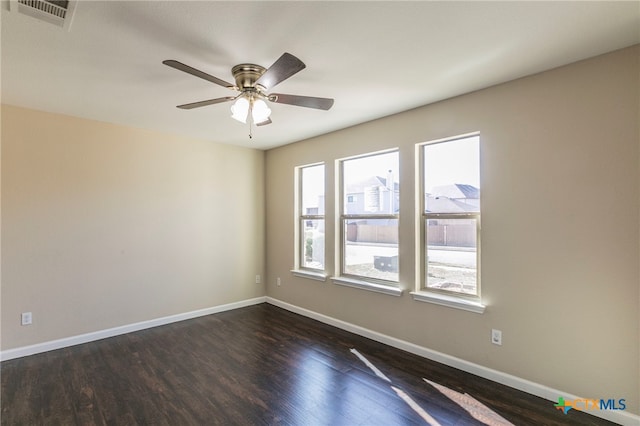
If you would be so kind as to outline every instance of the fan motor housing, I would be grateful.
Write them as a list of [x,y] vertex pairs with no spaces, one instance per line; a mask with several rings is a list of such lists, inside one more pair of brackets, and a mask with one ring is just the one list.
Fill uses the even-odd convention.
[[241,89],[250,88],[255,88],[255,83],[266,70],[267,69],[263,67],[255,64],[240,64],[232,67],[232,73],[234,77],[237,87]]

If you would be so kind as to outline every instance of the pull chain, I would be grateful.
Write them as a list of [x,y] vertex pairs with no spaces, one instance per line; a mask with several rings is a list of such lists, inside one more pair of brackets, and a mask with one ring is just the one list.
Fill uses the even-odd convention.
[[249,139],[252,139],[252,135],[253,117],[253,111],[252,113],[253,107],[253,99],[251,99],[249,106],[248,116],[249,122]]

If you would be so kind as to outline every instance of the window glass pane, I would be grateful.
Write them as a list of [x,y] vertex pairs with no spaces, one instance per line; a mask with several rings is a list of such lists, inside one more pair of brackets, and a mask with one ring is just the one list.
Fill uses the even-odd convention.
[[424,164],[425,212],[430,213],[451,213],[480,212],[479,136],[438,143],[424,145]]
[[427,287],[430,288],[474,295],[477,295],[477,220],[473,218],[455,219],[426,219],[425,225],[427,237]]
[[343,223],[344,258],[343,269],[344,274],[398,282],[398,219],[345,219]]
[[301,234],[302,238],[301,244],[302,252],[301,266],[314,269],[324,270],[324,245],[325,241],[324,228],[324,220],[320,219],[308,220],[310,219],[302,219],[301,227],[299,228],[303,230]]
[[344,214],[397,214],[399,209],[399,185],[398,180],[399,158],[398,151],[343,161],[343,183]]
[[324,258],[324,241],[325,223],[323,218],[325,213],[324,202],[325,202],[324,195],[324,164],[304,167],[300,169],[300,196],[299,205],[300,209],[299,226],[299,245],[298,249],[299,257],[299,266],[303,268],[308,268],[320,270],[324,270],[325,265]]
[[301,215],[324,215],[324,165],[320,164],[321,165],[306,167],[301,169],[302,189],[302,204]]

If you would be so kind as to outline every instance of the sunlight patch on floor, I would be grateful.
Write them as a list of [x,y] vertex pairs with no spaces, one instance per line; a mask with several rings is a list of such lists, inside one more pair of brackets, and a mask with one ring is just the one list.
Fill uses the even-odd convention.
[[[441,426],[439,422],[430,415],[421,407],[405,392],[394,386],[390,386],[402,400],[431,426]],[[391,380],[366,358],[355,349],[349,350],[355,355],[370,369],[379,377],[391,384]]]
[[485,405],[480,402],[468,394],[463,394],[431,381],[427,379],[422,378],[428,383],[450,399],[464,409],[473,417],[477,420],[491,426],[514,426],[512,423],[505,419]]
[[[513,424],[468,394],[455,391],[425,378],[422,379],[429,384],[463,409],[475,419],[489,426],[514,426]],[[396,386],[390,385],[392,390],[417,414],[431,426],[440,426],[440,423],[435,419],[405,392]],[[390,383],[392,382],[389,378],[364,356],[354,348],[349,350],[359,359],[378,377]]]

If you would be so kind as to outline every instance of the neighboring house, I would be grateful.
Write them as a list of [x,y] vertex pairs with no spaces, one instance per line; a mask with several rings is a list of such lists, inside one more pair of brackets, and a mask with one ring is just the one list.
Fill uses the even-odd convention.
[[430,193],[425,193],[425,210],[429,213],[454,213],[474,211],[478,211],[480,204],[480,192],[478,188],[467,184],[452,184],[448,185],[434,187]]
[[[390,170],[388,177],[373,176],[347,186],[344,201],[344,210],[346,214],[357,215],[397,214],[399,210],[399,183],[393,181],[393,175]],[[348,220],[346,232],[348,241],[362,243],[377,243],[398,244],[398,229],[394,219],[375,219],[363,217],[361,218]]]
[[378,176],[372,177],[362,180],[347,187],[344,201],[345,205],[345,213],[350,214],[394,214],[399,212],[399,183],[393,181],[391,173],[389,177],[385,178]]
[[317,206],[310,206],[306,207],[306,212],[305,210],[304,214],[311,215],[324,215],[325,213],[325,196],[320,194],[317,198]]
[[[475,212],[479,211],[480,201],[480,192],[479,188],[466,184],[453,184],[434,187],[431,193],[425,193],[425,212],[430,213],[456,213]],[[468,247],[475,247],[477,234],[475,222],[468,219],[448,219],[438,218],[428,220],[427,238],[429,246]]]

